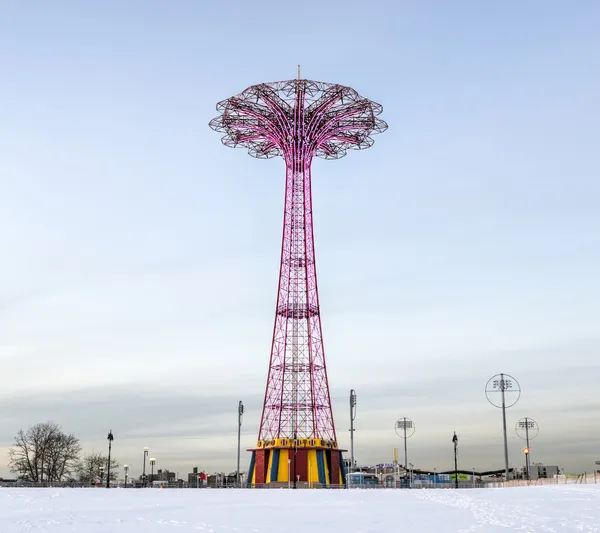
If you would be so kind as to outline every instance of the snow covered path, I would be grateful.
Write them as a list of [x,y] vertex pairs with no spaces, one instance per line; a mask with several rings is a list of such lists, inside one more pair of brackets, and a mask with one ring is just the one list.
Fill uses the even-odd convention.
[[318,533],[372,533],[414,531],[421,533],[471,532],[486,533],[518,531],[530,533],[541,532],[561,532],[600,533],[600,486],[574,485],[500,489],[431,490],[301,490],[295,491],[275,490],[75,489],[0,489],[0,533],[43,532],[117,533],[142,531],[146,533],[202,531],[209,533]]

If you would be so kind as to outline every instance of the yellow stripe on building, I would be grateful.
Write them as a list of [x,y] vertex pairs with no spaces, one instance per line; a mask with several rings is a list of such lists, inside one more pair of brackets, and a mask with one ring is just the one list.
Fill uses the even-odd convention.
[[288,482],[288,471],[289,467],[288,463],[289,455],[289,450],[285,449],[281,449],[280,454],[277,478],[279,482]]
[[318,469],[317,456],[317,451],[314,449],[308,449],[308,476],[309,488],[314,483],[318,483],[319,481]]

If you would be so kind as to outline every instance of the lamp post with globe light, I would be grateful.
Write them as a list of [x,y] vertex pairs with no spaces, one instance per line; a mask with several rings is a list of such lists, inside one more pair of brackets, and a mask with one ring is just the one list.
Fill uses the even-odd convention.
[[458,473],[457,458],[457,454],[458,438],[456,432],[454,432],[452,440],[454,449],[454,459],[455,481],[455,487],[457,490],[459,486],[458,479]]
[[112,443],[114,439],[112,432],[112,430],[109,430],[109,433],[107,437],[108,442],[109,442],[108,446],[108,451],[107,472],[107,478],[106,487],[110,489],[110,479],[111,457],[111,451]]
[[237,454],[237,459],[236,482],[238,487],[241,487],[240,480],[241,480],[240,475],[240,464],[241,442],[241,430],[244,411],[244,406],[242,402],[243,401],[239,401],[238,408],[238,431]]

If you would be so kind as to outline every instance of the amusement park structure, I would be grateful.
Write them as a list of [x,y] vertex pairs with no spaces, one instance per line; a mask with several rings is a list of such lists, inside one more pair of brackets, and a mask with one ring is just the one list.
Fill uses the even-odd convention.
[[239,94],[217,104],[220,115],[211,121],[210,128],[224,134],[222,142],[229,147],[246,147],[251,155],[258,158],[283,157],[286,165],[286,177],[283,234],[278,292],[269,368],[258,440],[252,454],[247,483],[252,486],[274,483],[335,485],[345,483],[344,467],[334,425],[323,344],[315,260],[311,187],[311,163],[314,156],[326,159],[340,159],[351,149],[367,149],[374,143],[371,134],[384,132],[388,125],[377,116],[383,111],[380,105],[362,97],[351,87],[302,79],[298,79],[251,86]]

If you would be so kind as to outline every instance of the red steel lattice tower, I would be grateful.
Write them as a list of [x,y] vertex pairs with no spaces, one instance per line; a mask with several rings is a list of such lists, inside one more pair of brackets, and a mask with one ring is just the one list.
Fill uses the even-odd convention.
[[383,132],[388,125],[378,117],[382,109],[380,105],[362,97],[350,87],[307,80],[294,80],[253,85],[238,95],[216,104],[220,115],[210,122],[211,128],[224,134],[223,143],[231,147],[245,146],[251,155],[258,158],[283,157],[286,167],[285,207],[278,293],[269,370],[258,441],[253,453],[248,478],[249,484],[302,482],[328,484],[344,483],[344,473],[334,425],[323,344],[314,250],[311,181],[311,162],[314,156],[330,159],[342,158],[349,149],[365,149],[373,145],[372,134]]

